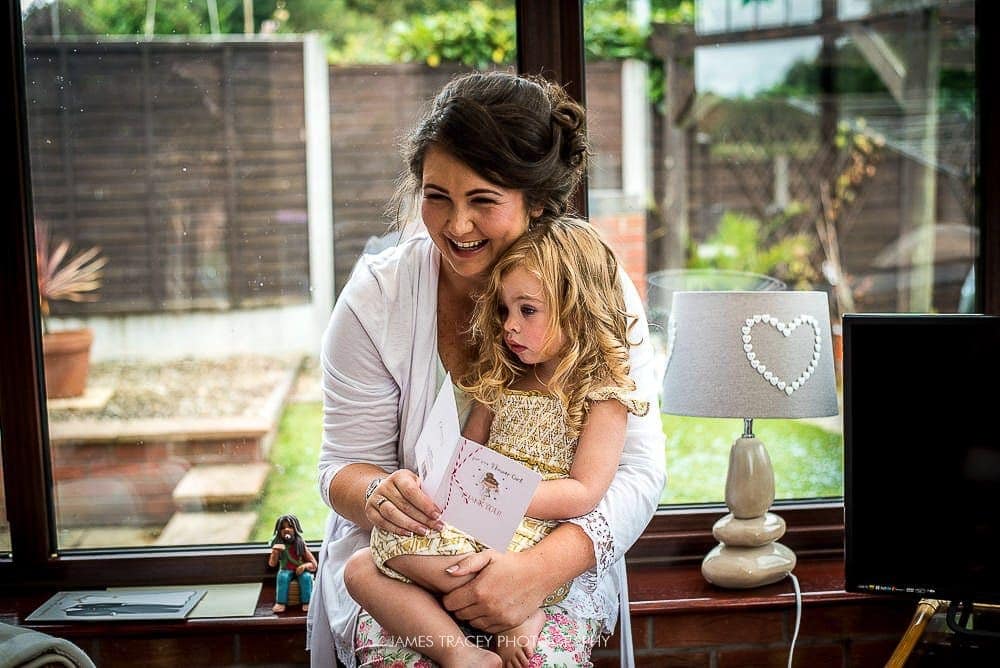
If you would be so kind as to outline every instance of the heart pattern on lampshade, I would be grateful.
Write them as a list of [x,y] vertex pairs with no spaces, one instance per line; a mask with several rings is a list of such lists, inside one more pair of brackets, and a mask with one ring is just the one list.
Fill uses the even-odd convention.
[[[755,314],[746,318],[740,330],[743,349],[751,366],[762,378],[776,389],[789,397],[806,383],[813,374],[819,361],[822,342],[820,324],[816,318],[807,314],[799,314],[787,324],[769,314]],[[770,325],[787,338],[802,324],[810,325],[813,330],[813,350],[811,359],[806,368],[791,382],[781,378],[759,357],[753,347],[753,328],[761,324]]]

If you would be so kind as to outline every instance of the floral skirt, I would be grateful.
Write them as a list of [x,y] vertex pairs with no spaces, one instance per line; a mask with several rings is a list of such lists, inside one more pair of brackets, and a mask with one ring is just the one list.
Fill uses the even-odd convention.
[[[533,656],[529,664],[530,668],[553,667],[591,667],[590,655],[593,647],[601,638],[602,623],[598,620],[579,619],[557,606],[543,607],[546,619]],[[371,616],[362,610],[355,635],[356,658],[358,667],[385,668],[435,668],[437,664],[414,650],[398,644],[398,640],[390,637]],[[475,630],[463,627],[471,636],[475,636]]]

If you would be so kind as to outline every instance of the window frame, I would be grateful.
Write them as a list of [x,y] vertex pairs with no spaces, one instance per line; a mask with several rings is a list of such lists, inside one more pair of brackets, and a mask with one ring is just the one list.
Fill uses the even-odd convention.
[[[162,583],[191,584],[224,581],[257,581],[269,576],[265,549],[262,545],[77,551],[58,553],[48,450],[48,437],[41,386],[41,344],[35,286],[34,246],[28,232],[32,210],[26,119],[24,56],[19,3],[8,3],[2,18],[6,42],[0,50],[4,75],[0,94],[5,142],[14,177],[3,181],[8,224],[0,225],[0,312],[8,325],[0,329],[0,443],[13,558],[0,557],[0,586],[70,585],[75,587]],[[584,101],[582,0],[554,0],[550,2],[516,1],[519,71],[546,74],[566,84],[572,96]],[[1000,127],[994,92],[977,70],[979,167],[977,195],[980,233],[977,266],[977,309],[983,312],[1000,315],[1000,198],[981,186],[1000,178]],[[630,562],[694,563],[715,544],[710,527],[723,510],[720,503],[677,508],[660,508],[629,555]],[[777,504],[790,529],[783,541],[802,556],[842,557],[843,501],[798,501]],[[989,26],[985,2],[976,0],[977,36]],[[990,62],[987,40],[977,40],[976,62]],[[584,189],[577,201],[585,206]]]

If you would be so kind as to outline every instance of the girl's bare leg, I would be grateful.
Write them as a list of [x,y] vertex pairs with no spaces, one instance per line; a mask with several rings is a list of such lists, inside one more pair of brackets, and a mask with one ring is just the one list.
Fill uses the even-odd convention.
[[[474,576],[456,577],[445,573],[443,569],[462,558],[453,556],[437,556],[403,555],[389,560],[387,564],[400,573],[412,579],[427,589],[445,594],[471,580]],[[504,667],[526,667],[537,645],[538,637],[545,623],[545,613],[538,608],[531,616],[519,625],[495,635],[496,641],[496,650],[502,659]]]
[[538,637],[545,623],[545,614],[540,607],[526,620],[519,625],[500,633],[496,634],[497,652],[503,660],[503,667],[527,668],[538,641]]
[[[502,663],[499,656],[468,641],[454,620],[443,608],[435,596],[418,584],[405,583],[382,574],[376,567],[367,548],[352,555],[345,567],[345,583],[352,597],[381,624],[386,631],[398,637],[412,649],[434,660],[445,668],[472,667],[500,667]],[[439,557],[426,557],[433,560]]]
[[454,576],[446,573],[445,569],[461,560],[466,555],[450,556],[422,555],[401,555],[388,560],[386,564],[396,571],[411,579],[426,589],[441,594],[446,594],[474,579],[475,574],[463,576]]

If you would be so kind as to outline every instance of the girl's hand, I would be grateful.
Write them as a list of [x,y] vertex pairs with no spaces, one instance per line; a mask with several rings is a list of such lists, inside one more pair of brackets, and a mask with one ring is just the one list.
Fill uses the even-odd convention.
[[452,612],[460,619],[468,621],[473,627],[491,633],[497,633],[522,623],[539,607],[550,592],[545,589],[544,578],[537,577],[544,567],[535,563],[530,551],[500,553],[490,549],[482,552],[469,555],[448,572],[455,577],[478,573],[473,580],[444,596],[443,603],[446,609]]
[[407,469],[399,469],[383,479],[370,496],[365,503],[365,515],[372,525],[389,532],[401,535],[426,534],[433,530],[441,530],[445,524],[439,520],[441,511],[432,500],[420,487],[419,477]]

